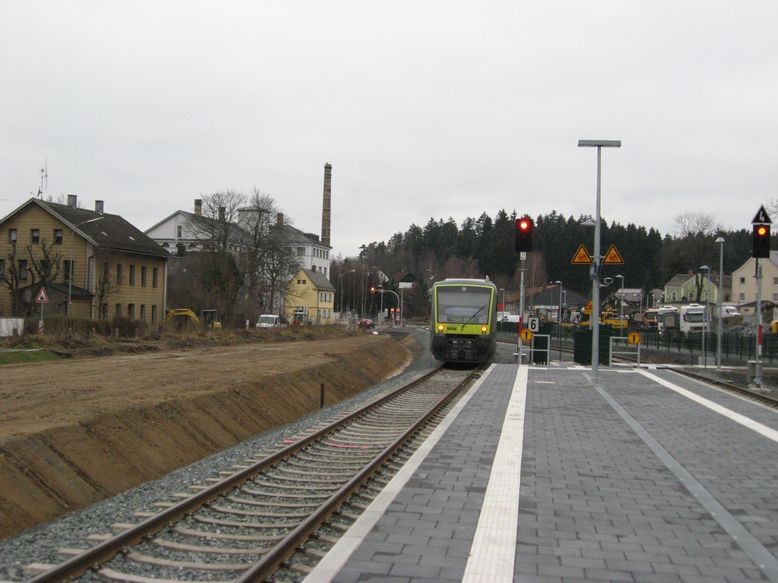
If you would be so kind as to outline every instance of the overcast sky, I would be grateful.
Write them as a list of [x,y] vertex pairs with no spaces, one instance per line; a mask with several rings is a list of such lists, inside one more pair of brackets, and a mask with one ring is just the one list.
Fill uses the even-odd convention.
[[577,147],[578,139],[621,139],[623,148],[603,151],[602,215],[605,220],[642,225],[672,234],[675,216],[688,212],[707,212],[727,229],[747,228],[760,206],[778,198],[778,4],[775,0],[567,1],[367,1],[141,2],[49,2],[0,0],[0,216],[4,216],[38,191],[41,169],[47,160],[49,196],[77,193],[83,207],[92,208],[96,199],[144,230],[178,209],[191,210],[193,198],[225,189],[268,192],[297,227],[307,232],[321,232],[323,164],[333,163],[332,256],[356,254],[360,244],[383,240],[415,223],[423,226],[430,217],[461,220],[504,209],[535,216],[556,210],[565,216],[595,213],[596,151]]

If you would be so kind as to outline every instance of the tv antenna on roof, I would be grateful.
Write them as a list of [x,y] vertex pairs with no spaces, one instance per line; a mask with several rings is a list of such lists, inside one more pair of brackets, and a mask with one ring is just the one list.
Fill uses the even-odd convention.
[[38,197],[43,199],[44,194],[47,195],[48,180],[47,165],[47,158],[45,158],[44,167],[40,169],[41,175],[41,183],[38,192]]

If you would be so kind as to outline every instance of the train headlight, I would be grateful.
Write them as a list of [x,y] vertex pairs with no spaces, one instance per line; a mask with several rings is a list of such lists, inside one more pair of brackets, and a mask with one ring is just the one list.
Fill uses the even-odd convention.
[[444,325],[442,324],[438,324],[437,329],[438,333],[443,333],[444,329]]
[[486,334],[488,331],[488,327],[486,326],[482,326],[481,328],[481,332],[482,334]]

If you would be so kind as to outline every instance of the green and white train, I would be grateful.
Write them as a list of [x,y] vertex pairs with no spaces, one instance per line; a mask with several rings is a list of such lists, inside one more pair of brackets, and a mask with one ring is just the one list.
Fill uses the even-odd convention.
[[434,284],[432,288],[431,325],[431,338],[430,349],[436,359],[449,363],[482,363],[491,359],[495,351],[497,320],[497,288],[491,281],[478,279],[445,279]]

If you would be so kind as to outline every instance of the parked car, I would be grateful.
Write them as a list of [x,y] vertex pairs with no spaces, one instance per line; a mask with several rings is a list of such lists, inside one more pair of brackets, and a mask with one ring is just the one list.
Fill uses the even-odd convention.
[[364,318],[359,320],[357,325],[359,329],[360,328],[370,329],[374,328],[374,323],[371,319],[367,318]]

